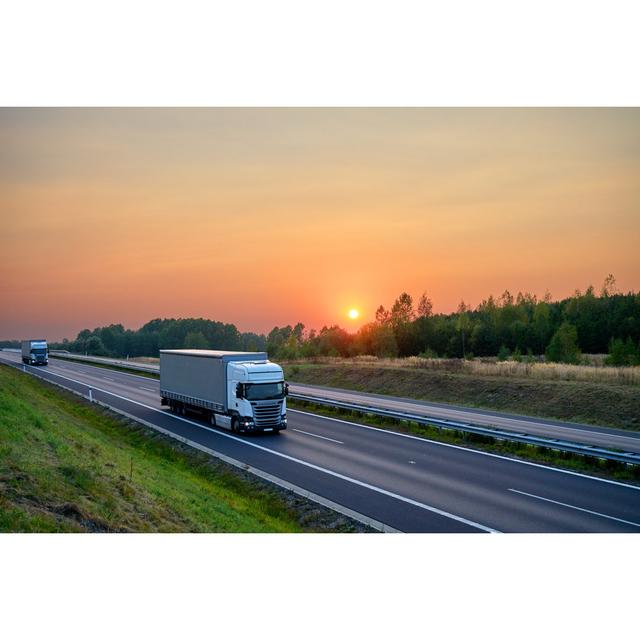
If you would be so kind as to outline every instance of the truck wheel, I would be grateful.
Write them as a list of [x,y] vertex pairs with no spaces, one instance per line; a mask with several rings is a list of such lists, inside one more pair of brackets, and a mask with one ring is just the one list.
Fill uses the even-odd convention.
[[234,416],[231,421],[231,431],[236,434],[239,434],[239,424],[238,417]]
[[211,426],[215,427],[216,425],[215,414],[214,412],[210,412],[209,418],[209,422]]

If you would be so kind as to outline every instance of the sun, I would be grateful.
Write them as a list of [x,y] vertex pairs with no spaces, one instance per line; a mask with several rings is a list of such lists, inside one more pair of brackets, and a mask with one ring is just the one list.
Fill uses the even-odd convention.
[[348,314],[349,318],[354,320],[358,318],[359,316],[360,315],[358,310],[354,308],[353,308],[349,310]]

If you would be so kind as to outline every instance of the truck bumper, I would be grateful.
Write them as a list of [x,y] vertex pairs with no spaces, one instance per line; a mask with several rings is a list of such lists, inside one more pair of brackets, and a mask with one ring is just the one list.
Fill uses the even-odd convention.
[[240,423],[239,430],[242,433],[271,433],[287,429],[287,423],[286,418],[277,425],[267,426],[259,426],[254,423],[246,424]]

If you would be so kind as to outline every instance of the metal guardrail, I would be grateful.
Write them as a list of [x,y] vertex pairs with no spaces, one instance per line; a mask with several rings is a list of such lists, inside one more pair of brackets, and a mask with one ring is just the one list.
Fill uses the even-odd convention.
[[159,365],[147,365],[139,363],[133,363],[127,360],[120,360],[108,358],[104,358],[95,356],[85,356],[73,353],[50,350],[49,353],[50,357],[60,358],[75,361],[101,364],[139,371],[159,374]]
[[604,459],[633,464],[640,464],[640,454],[629,452],[620,452],[593,446],[557,439],[553,439],[489,427],[482,427],[470,424],[384,409],[367,405],[355,404],[313,396],[289,393],[289,397],[294,400],[307,402],[318,405],[343,409],[400,420],[404,420],[435,427],[490,437],[495,439],[512,441]]
[[[495,439],[518,442],[597,458],[638,465],[640,464],[640,453],[616,451],[595,446],[565,440],[548,438],[490,427],[482,426],[396,411],[368,405],[351,403],[303,394],[290,393],[289,398],[328,407],[338,408],[400,420],[404,420],[448,430],[490,437]],[[159,373],[159,365],[144,365],[127,361],[51,351],[49,355],[71,360],[92,362],[152,373]]]

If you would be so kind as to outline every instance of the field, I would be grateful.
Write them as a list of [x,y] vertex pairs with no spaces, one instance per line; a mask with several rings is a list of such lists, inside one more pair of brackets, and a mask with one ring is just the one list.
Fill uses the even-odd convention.
[[540,363],[492,362],[411,358],[403,359],[380,359],[367,357],[350,359],[337,358],[284,363],[287,379],[293,382],[327,386],[489,409],[498,411],[636,430],[640,429],[640,385],[636,383],[639,368],[557,365]]
[[[583,359],[586,363],[578,365],[546,362],[538,360],[529,361],[525,359],[519,362],[513,360],[499,361],[495,358],[456,359],[412,357],[402,358],[379,358],[375,356],[359,356],[352,358],[328,357],[318,357],[307,359],[283,361],[287,364],[318,364],[339,366],[402,369],[422,369],[479,376],[521,378],[540,380],[554,380],[577,381],[625,385],[640,386],[640,366],[632,367],[604,366],[605,354],[584,354]],[[135,357],[128,360],[144,364],[159,364],[159,358],[147,357]]]
[[455,359],[411,357],[403,358],[379,358],[375,356],[358,356],[353,358],[321,357],[305,360],[288,361],[287,364],[318,364],[338,366],[402,369],[417,369],[477,376],[520,378],[539,380],[557,380],[608,383],[619,385],[640,385],[640,367],[624,367],[604,366],[604,354],[582,356],[588,364],[577,365],[536,361],[499,361],[495,358],[479,358],[467,360]]
[[291,494],[136,424],[6,366],[0,366],[0,532],[289,532],[335,530],[351,531],[355,525],[341,516]]

